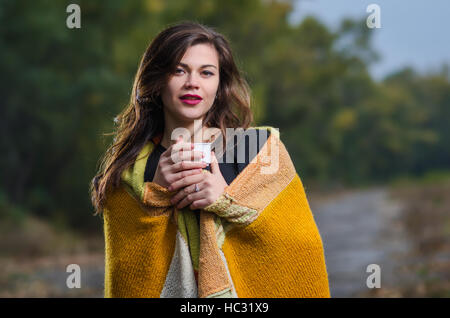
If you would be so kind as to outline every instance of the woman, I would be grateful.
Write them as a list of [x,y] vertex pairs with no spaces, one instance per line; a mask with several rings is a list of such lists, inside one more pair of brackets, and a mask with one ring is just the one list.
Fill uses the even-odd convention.
[[[135,79],[129,105],[117,118],[118,127],[114,141],[104,158],[99,172],[91,183],[92,201],[98,213],[103,212],[105,241],[105,297],[330,297],[322,243],[300,179],[279,136],[278,130],[271,127],[250,127],[252,120],[249,89],[236,66],[229,45],[224,36],[201,24],[186,22],[168,27],[154,39],[143,55]],[[193,143],[210,143],[215,151],[208,153],[194,150]],[[210,154],[212,160],[203,163]]]

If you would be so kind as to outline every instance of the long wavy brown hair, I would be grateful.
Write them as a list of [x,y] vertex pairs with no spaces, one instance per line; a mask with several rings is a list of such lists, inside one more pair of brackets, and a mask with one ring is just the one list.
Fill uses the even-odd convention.
[[154,137],[163,133],[164,123],[163,105],[160,93],[188,48],[194,45],[204,43],[213,44],[218,53],[220,74],[218,91],[216,100],[202,121],[208,127],[220,128],[226,145],[226,128],[236,128],[240,127],[246,129],[252,124],[253,117],[250,107],[251,98],[249,86],[235,64],[230,46],[225,37],[217,32],[213,28],[194,22],[183,22],[169,26],[156,36],[143,54],[134,81],[130,101],[122,112],[116,116],[114,120],[116,127],[115,131],[103,135],[115,135],[113,141],[101,159],[98,172],[91,181],[90,190],[92,203],[95,209],[95,215],[101,213],[105,206],[107,192],[120,186],[122,172],[127,168],[132,165],[143,146]]

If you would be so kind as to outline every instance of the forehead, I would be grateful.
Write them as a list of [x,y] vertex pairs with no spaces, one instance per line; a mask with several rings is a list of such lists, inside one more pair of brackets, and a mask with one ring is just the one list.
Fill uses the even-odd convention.
[[190,67],[199,68],[206,65],[218,66],[219,61],[218,60],[218,54],[214,46],[210,44],[198,44],[188,48],[182,58],[179,64],[184,64]]

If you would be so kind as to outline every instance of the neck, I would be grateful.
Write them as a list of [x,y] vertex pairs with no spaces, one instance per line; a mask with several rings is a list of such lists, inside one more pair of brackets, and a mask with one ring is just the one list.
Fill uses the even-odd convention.
[[[204,132],[206,128],[204,125],[202,126],[200,121],[196,122],[193,121],[181,124],[173,121],[166,121],[164,129],[163,136],[161,140],[161,145],[166,149],[172,145],[176,143],[176,140],[172,140],[172,132],[177,128],[183,128],[189,132],[189,136],[183,135],[183,140],[186,141],[199,143],[202,142],[210,142],[209,140],[205,140],[206,136]],[[175,138],[179,137],[174,135],[174,139]],[[189,137],[191,139],[185,139]]]

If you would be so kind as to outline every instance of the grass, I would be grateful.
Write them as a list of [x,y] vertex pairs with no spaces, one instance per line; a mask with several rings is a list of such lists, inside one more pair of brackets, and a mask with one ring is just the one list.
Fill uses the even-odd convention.
[[[103,297],[102,279],[104,267],[104,242],[100,232],[98,237],[83,237],[67,228],[40,219],[26,214],[16,212],[2,215],[0,219],[0,275],[0,297]],[[67,277],[66,266],[73,263],[80,264],[84,275],[91,274],[87,277],[96,277],[91,281],[83,281],[83,289],[68,289],[65,283]]]
[[413,249],[410,254],[409,265],[404,270],[414,278],[411,283],[398,287],[398,294],[404,297],[450,297],[450,187],[450,172],[444,171],[434,171],[417,178],[400,178],[391,184],[390,191],[392,197],[405,203],[402,213],[402,220]]
[[447,184],[450,180],[450,171],[444,170],[433,170],[427,172],[420,176],[411,176],[409,175],[397,177],[392,180],[390,184],[394,188],[424,185],[422,186],[441,184]]

